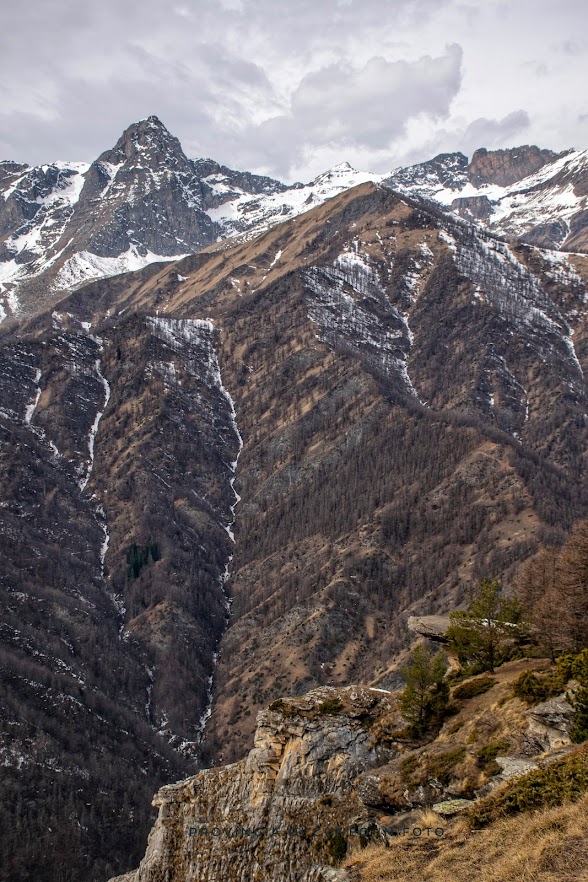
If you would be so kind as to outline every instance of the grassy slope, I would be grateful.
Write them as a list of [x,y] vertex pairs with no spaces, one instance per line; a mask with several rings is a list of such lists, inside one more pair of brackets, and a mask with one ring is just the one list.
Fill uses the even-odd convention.
[[346,865],[354,882],[490,882],[586,882],[588,878],[588,794],[577,802],[501,820],[480,831],[470,831],[463,821],[457,822],[444,840],[436,841],[397,840],[391,847],[373,846],[349,856]]

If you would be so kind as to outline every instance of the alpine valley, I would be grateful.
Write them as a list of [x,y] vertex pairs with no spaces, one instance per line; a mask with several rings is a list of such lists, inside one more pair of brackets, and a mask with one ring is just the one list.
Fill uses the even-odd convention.
[[[160,815],[140,875],[128,879],[314,882],[335,878],[305,866],[296,840],[271,871],[269,859],[232,864],[201,849],[190,864],[179,863],[173,823],[193,825],[191,799],[203,814],[248,798],[255,824],[279,770],[283,787],[269,809],[272,825],[300,815],[335,774],[340,785],[390,759],[369,749],[364,719],[385,716],[414,635],[406,626],[409,616],[447,615],[485,575],[509,584],[544,544],[561,544],[574,524],[587,517],[588,339],[588,151],[552,152],[534,147],[450,154],[382,176],[359,173],[344,162],[307,184],[290,185],[187,156],[156,116],[133,125],[91,165],[61,162],[32,168],[14,161],[0,162],[0,592],[2,607],[0,662],[0,834],[5,882],[103,882],[140,864],[154,818],[150,802],[156,790],[211,766],[204,776],[159,791]],[[331,701],[345,710],[345,726],[322,712]],[[346,818],[372,802],[360,788]]]

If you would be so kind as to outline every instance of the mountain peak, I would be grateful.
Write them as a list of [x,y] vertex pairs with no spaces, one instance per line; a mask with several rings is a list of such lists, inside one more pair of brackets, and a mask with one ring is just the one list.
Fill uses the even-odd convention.
[[318,175],[311,183],[312,185],[323,184],[327,184],[336,180],[358,174],[357,170],[353,168],[349,162],[345,161],[338,164]]
[[114,153],[123,154],[126,160],[143,163],[147,160],[149,164],[159,161],[175,164],[179,160],[185,163],[186,159],[179,140],[173,136],[157,116],[152,115],[130,125],[123,133],[114,147]]

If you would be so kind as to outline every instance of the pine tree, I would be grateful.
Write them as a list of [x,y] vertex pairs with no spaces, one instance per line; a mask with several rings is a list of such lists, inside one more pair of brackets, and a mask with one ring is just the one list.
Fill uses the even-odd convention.
[[505,649],[520,635],[522,614],[520,603],[517,598],[508,599],[503,595],[497,579],[491,580],[483,578],[471,599],[468,610],[451,613],[451,625],[446,634],[461,662],[477,664],[481,670],[493,672],[496,666],[505,660]]
[[588,649],[584,649],[575,659],[572,666],[572,674],[579,684],[578,688],[573,693],[568,696],[575,710],[575,714],[570,732],[570,737],[573,742],[578,743],[588,740]]
[[401,671],[407,684],[400,699],[401,712],[411,725],[415,735],[420,736],[432,729],[441,721],[448,699],[448,689],[444,681],[445,672],[447,665],[442,651],[434,653],[424,645],[417,645],[412,652],[407,665]]

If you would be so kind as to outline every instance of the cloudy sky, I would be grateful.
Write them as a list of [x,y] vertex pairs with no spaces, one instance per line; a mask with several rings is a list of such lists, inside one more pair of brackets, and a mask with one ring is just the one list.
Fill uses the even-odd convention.
[[61,159],[91,160],[115,142],[125,126],[155,113],[181,141],[188,157],[208,156],[233,167],[269,174],[288,181],[308,179],[344,159],[363,170],[381,172],[452,149],[469,154],[478,146],[495,147],[534,143],[555,149],[588,147],[588,17],[584,0],[382,0],[21,0],[4,6],[0,36],[0,158],[38,163]]

